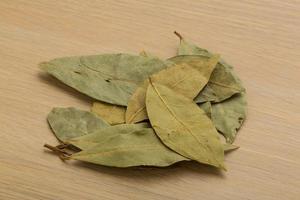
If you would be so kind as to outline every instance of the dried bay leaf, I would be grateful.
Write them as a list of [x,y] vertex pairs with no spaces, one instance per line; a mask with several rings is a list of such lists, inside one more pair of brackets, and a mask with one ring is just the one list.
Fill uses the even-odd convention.
[[198,105],[206,114],[209,118],[211,118],[212,108],[211,104],[209,101],[201,104],[198,104]]
[[[130,134],[137,131],[137,130],[141,130],[147,128],[151,128],[151,125],[148,123],[139,123],[135,124],[121,124],[100,129],[94,131],[88,134],[81,136],[69,139],[64,143],[71,144],[82,150],[86,150],[98,145],[105,143],[109,138],[117,136],[121,134]],[[239,147],[228,143],[224,143],[226,144],[223,144],[224,150],[224,152],[230,151],[238,148]],[[147,143],[147,141],[144,142]]]
[[91,111],[99,116],[107,122],[112,125],[125,123],[125,114],[126,108],[127,107],[110,104],[103,102],[94,102],[92,106]]
[[239,93],[241,94],[237,94],[230,98],[222,102],[214,104],[212,104],[212,110],[211,117],[214,124],[217,129],[223,134],[226,139],[226,142],[231,143],[233,143],[235,139],[237,132],[237,131],[241,126],[246,117],[247,112],[246,107],[247,109],[247,104],[245,94],[243,93]]
[[[212,74],[210,79],[208,83],[205,87],[194,100],[195,102],[199,103],[209,101],[213,102],[212,107],[212,112],[211,116],[212,120],[216,127],[225,137],[227,142],[232,143],[236,137],[237,129],[239,129],[246,116],[246,106],[245,89],[242,84],[240,79],[237,76],[233,70],[233,67],[225,62],[224,60],[220,59],[220,60]],[[180,38],[180,45],[178,51],[178,55],[200,55],[211,56],[212,54],[208,51],[197,46],[187,41],[177,34]]]
[[[228,98],[237,93],[243,92],[244,89],[237,78],[233,73],[232,66],[228,65],[224,60],[220,60],[212,74],[208,83],[206,86],[199,94],[195,99],[195,103],[200,103],[208,101],[216,102],[220,102]],[[175,33],[180,39],[180,44],[178,50],[178,55],[201,55],[209,57],[213,55],[207,50],[199,47],[187,41],[179,34]]]
[[[161,143],[159,139],[151,128],[136,128],[136,130],[130,130],[127,134],[126,132],[110,137],[103,141],[102,138],[102,132],[92,136],[94,137],[100,137],[102,142],[91,147],[78,153],[71,155],[70,159],[73,159],[93,163],[107,166],[120,167],[147,166],[156,166],[163,167],[171,165],[174,163],[185,160],[189,160],[187,158],[182,156],[171,150]],[[137,125],[134,124],[130,125],[126,125],[132,127]],[[119,127],[127,127],[124,125],[119,125]],[[112,131],[111,133],[113,134],[116,132]],[[91,141],[95,141],[95,138],[94,139]]]
[[[167,60],[175,64],[177,66],[183,66],[178,68],[174,67],[170,67],[163,70],[151,76],[151,80],[156,83],[162,84],[167,86],[174,90],[176,90],[185,96],[189,98],[195,98],[204,87],[207,83],[219,60],[220,56],[218,55],[214,55],[210,57],[203,56],[199,55],[190,55],[192,56],[186,55],[188,56],[177,56]],[[173,77],[177,75],[179,77]],[[194,84],[200,84],[198,86]]]
[[165,86],[151,82],[148,87],[146,97],[146,107],[150,122],[156,133],[164,144],[173,150],[182,155],[193,160],[220,168],[225,169],[224,162],[224,150],[217,131],[210,119],[206,116],[205,112],[201,109],[190,99],[177,93]]
[[74,138],[72,138],[65,142],[75,146],[82,150],[86,150],[93,147],[94,146],[103,143],[108,139],[112,137],[117,136],[121,134],[127,134],[146,128],[150,128],[150,124],[148,123],[141,123],[137,124],[122,124],[111,126],[93,131],[89,134],[81,136]]
[[95,99],[109,103],[123,106],[127,105],[128,100],[138,85],[140,83],[150,75],[157,72],[166,67],[166,62],[156,58],[146,56],[138,56],[127,54],[105,54],[101,55],[97,55],[76,57],[68,57],[55,59],[48,62],[44,62],[40,64],[41,68],[61,81],[75,89]]
[[226,67],[219,62],[214,70],[208,83],[205,87],[194,100],[197,103],[205,102],[207,101],[216,102],[220,102],[225,100],[229,98],[235,94],[242,92],[246,89],[242,86],[234,73],[230,68]]
[[125,121],[127,124],[136,123],[144,120],[148,118],[146,109],[145,102],[146,91],[149,83],[146,79],[142,85],[138,87],[129,100],[127,108],[125,112]]
[[[174,163],[186,160],[186,161],[191,160],[174,152],[161,143],[148,123],[140,123],[138,124],[122,124],[99,129],[88,132],[88,134],[77,137],[72,137],[69,139],[64,141],[65,144],[70,144],[82,150],[80,153],[73,154],[70,159],[74,159],[108,166],[123,167],[138,166],[142,165],[149,166],[159,166],[161,167],[170,165]],[[229,144],[224,144],[224,151],[230,151],[239,147]],[[57,150],[54,146],[52,149]]]
[[196,56],[181,56],[190,59],[186,59],[186,62],[178,62],[178,64],[176,60],[171,60],[175,65],[162,70],[159,72],[152,75],[151,78],[152,82],[164,85],[170,88],[175,91],[177,91],[181,94],[191,99],[195,98],[198,94],[204,87],[207,83],[219,59],[219,55],[213,55],[212,57]]
[[[219,59],[218,55],[210,57],[198,56],[180,56],[186,58],[184,63],[181,58],[177,64],[177,59],[170,61],[174,64],[167,68],[151,76],[151,80],[156,83],[164,85],[189,98],[193,98],[197,96],[200,91],[207,83],[211,74]],[[135,123],[147,119],[147,115],[145,101],[146,91],[149,83],[147,79],[135,92],[130,99],[128,105],[125,116],[126,123]]]
[[[237,129],[241,126],[243,120],[239,119],[239,117],[242,117],[242,119],[245,119],[245,110],[243,110],[247,107],[243,106],[244,107],[237,109],[241,111],[239,115],[235,113],[228,117],[228,113],[236,112],[230,108],[227,112],[228,106],[223,107],[221,102],[216,104],[212,104],[209,102],[204,102],[206,103],[198,104],[198,105],[206,114],[211,119],[215,126],[218,131],[220,132],[222,131],[227,133],[225,134],[221,133],[223,137],[225,137],[226,142],[224,145],[224,152],[234,150],[240,147],[231,144],[227,142],[230,142],[232,143],[234,138],[236,134]],[[221,108],[222,106],[223,111],[227,113],[227,114],[224,115],[220,113]],[[231,97],[231,98],[224,101],[224,103],[231,100],[231,99],[235,97]],[[214,107],[214,115],[212,118],[212,110]],[[236,104],[238,104],[239,99],[235,100],[232,101],[237,101]],[[228,137],[231,136],[231,138]]]
[[48,115],[47,119],[50,126],[56,136],[59,140],[63,142],[72,138],[88,134],[96,130],[103,129],[101,128],[109,127],[109,124],[94,114],[90,112],[81,110],[74,108],[71,107],[67,108],[53,108],[51,112]]
[[244,92],[239,94],[236,94],[232,97],[226,100],[219,103],[217,103],[211,104],[210,102],[206,102],[198,105],[201,109],[205,111],[206,115],[210,117],[214,124],[217,130],[222,133],[225,138],[227,143],[233,143],[235,139],[238,129],[240,128],[246,117],[247,111],[247,104]]

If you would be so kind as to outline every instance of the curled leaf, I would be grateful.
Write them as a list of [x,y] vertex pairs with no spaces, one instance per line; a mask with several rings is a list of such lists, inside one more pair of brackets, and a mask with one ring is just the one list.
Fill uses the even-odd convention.
[[225,169],[224,163],[224,150],[217,131],[210,119],[206,116],[205,112],[198,107],[191,99],[177,93],[165,86],[151,82],[147,89],[146,102],[146,107],[150,122],[156,133],[164,144],[173,150],[182,155],[193,160],[220,168]]
[[90,112],[81,110],[74,108],[70,107],[68,108],[53,108],[51,112],[48,115],[47,119],[50,126],[56,136],[59,140],[64,142],[72,138],[77,137],[88,134],[96,130],[103,129],[101,128],[109,127],[109,124],[94,114]]
[[94,102],[92,106],[91,111],[99,116],[107,122],[112,125],[125,123],[125,115],[126,107],[110,104],[103,102]]
[[95,99],[109,103],[123,106],[127,105],[128,100],[138,85],[140,83],[150,75],[166,67],[166,63],[158,58],[131,55],[129,54],[105,54],[101,55],[97,55],[76,57],[68,57],[55,59],[48,62],[40,63],[41,68],[61,81],[75,89]]
[[237,94],[230,98],[220,103],[214,104],[212,104],[212,120],[216,128],[223,134],[226,139],[226,142],[231,143],[233,143],[235,139],[237,132],[237,131],[241,126],[243,122],[245,119],[247,110],[246,109],[247,101],[246,103],[246,98],[244,93],[239,93],[241,94]]

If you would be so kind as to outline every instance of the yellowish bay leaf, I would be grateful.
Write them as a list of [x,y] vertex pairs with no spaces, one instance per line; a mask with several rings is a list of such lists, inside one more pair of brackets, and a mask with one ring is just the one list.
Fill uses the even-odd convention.
[[219,135],[210,119],[207,116],[204,111],[199,108],[191,99],[179,94],[165,86],[151,82],[148,87],[146,97],[146,107],[150,122],[156,133],[164,144],[178,153],[193,160],[220,168],[225,169],[224,162],[224,151],[223,146],[220,140]]
[[90,111],[96,114],[107,122],[112,125],[125,123],[125,114],[126,108],[127,107],[110,104],[103,102],[97,101],[99,102],[94,102]]

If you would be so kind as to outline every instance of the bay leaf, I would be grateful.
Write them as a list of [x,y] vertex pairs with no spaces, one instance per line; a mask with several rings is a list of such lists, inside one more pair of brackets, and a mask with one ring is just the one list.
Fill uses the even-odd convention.
[[217,103],[211,104],[210,102],[206,102],[198,105],[202,110],[204,110],[207,115],[207,116],[211,118],[217,130],[222,133],[225,138],[227,143],[233,143],[235,139],[238,129],[240,128],[244,121],[246,117],[247,109],[247,104],[244,92],[239,94],[236,94],[232,97],[226,100],[219,103]]
[[125,123],[125,115],[126,107],[122,106],[115,105],[103,102],[97,101],[98,102],[94,102],[90,111],[96,114],[107,122],[112,125]]
[[81,92],[97,100],[117,105],[126,106],[129,99],[139,83],[140,83],[150,75],[166,67],[166,62],[163,61],[157,58],[124,54],[105,54],[101,55],[96,55],[76,57],[68,57],[55,59],[48,62],[39,63],[41,68],[64,83]]
[[210,118],[211,118],[212,108],[211,104],[208,100],[208,102],[205,102],[197,105],[206,113],[206,115]]
[[215,102],[220,102],[225,100],[229,98],[235,94],[245,91],[244,87],[242,85],[237,78],[232,69],[226,67],[219,62],[216,67],[212,74],[208,83],[205,87],[194,100],[197,104],[198,103],[209,101],[217,103]]
[[[96,130],[88,134],[81,136],[69,139],[70,140],[65,141],[65,143],[71,144],[82,150],[86,150],[91,148],[97,145],[105,143],[109,138],[117,136],[121,134],[130,134],[138,130],[141,130],[147,128],[152,128],[150,124],[143,122],[145,123],[129,124],[122,124],[111,126],[104,128]],[[226,144],[223,144],[224,150],[224,152],[230,151],[238,148],[239,147],[228,143],[224,143]],[[145,143],[147,142],[146,140]]]
[[[199,94],[195,99],[195,103],[200,103],[208,101],[216,102],[220,102],[228,98],[237,93],[243,92],[244,90],[243,86],[240,83],[238,79],[237,81],[237,76],[233,74],[233,70],[232,66],[228,65],[224,60],[220,59],[212,74],[208,83],[206,86]],[[213,54],[208,51],[208,50],[201,48],[196,45],[185,40],[178,32],[174,33],[180,38],[180,44],[178,50],[178,55],[199,55],[211,57]]]
[[138,87],[129,100],[128,105],[125,112],[125,121],[127,124],[136,123],[147,119],[148,118],[146,110],[145,102],[146,90],[149,83],[147,78],[141,86]]
[[[186,58],[186,62],[182,62],[182,58],[177,64],[177,60],[170,60],[174,64],[163,70],[151,76],[151,80],[156,83],[162,84],[189,98],[193,98],[197,96],[200,91],[207,83],[211,74],[219,59],[218,55],[210,57],[198,56],[181,56]],[[135,123],[147,119],[147,115],[145,101],[146,91],[149,83],[147,79],[134,93],[130,99],[128,105],[125,116],[126,123]]]
[[214,124],[217,129],[223,134],[226,139],[226,142],[231,143],[233,143],[235,139],[237,132],[238,129],[240,128],[246,117],[247,111],[247,104],[246,100],[245,93],[239,93],[241,94],[237,94],[230,98],[222,102],[214,104],[212,104],[212,108],[211,117]]
[[225,169],[224,162],[224,151],[223,146],[220,140],[219,135],[213,124],[202,109],[201,109],[190,99],[174,91],[163,85],[153,83],[150,78],[150,83],[147,90],[146,99],[146,107],[150,122],[156,133],[164,144],[176,152],[184,156],[193,160],[220,168]]
[[[224,133],[225,131],[223,130],[227,130],[226,138],[224,134],[222,132],[222,136],[225,137],[224,141],[225,143],[223,147],[224,147],[224,152],[234,150],[240,147],[231,144],[227,142],[232,141],[230,140],[228,139],[230,135],[234,138],[236,134],[237,129],[241,126],[242,123],[240,118],[238,117],[244,116],[241,118],[245,119],[245,106],[243,106],[237,110],[241,110],[244,115],[234,114],[229,117],[227,117],[228,113],[224,115],[220,113],[220,107],[223,107],[223,111],[227,113],[234,112],[231,108],[227,112],[228,107],[225,102],[230,101],[230,100],[235,97],[231,97],[231,98],[224,101],[216,104],[211,104],[210,102],[206,102],[198,105],[206,114],[212,121],[214,124],[217,130],[221,132],[222,129]],[[214,115],[212,118],[212,108],[214,108]],[[223,102],[225,103],[225,107],[221,106]],[[240,122],[238,126],[236,122]],[[236,103],[238,104],[238,98]],[[218,105],[217,108],[214,106]],[[228,121],[233,121],[231,122],[226,122]]]
[[60,141],[64,142],[72,138],[88,134],[96,130],[103,129],[101,128],[109,127],[109,124],[94,114],[90,112],[81,110],[74,108],[71,107],[67,108],[53,108],[51,112],[48,115],[47,119],[50,126],[55,135]]
[[[163,167],[171,165],[176,162],[183,161],[188,159],[182,156],[171,150],[161,143],[159,139],[151,128],[136,128],[135,131],[130,130],[130,132],[116,135],[109,138],[103,141],[102,138],[102,133],[97,134],[102,142],[92,147],[75,154],[71,155],[70,159],[78,160],[107,166],[120,167],[147,166],[154,166]],[[95,139],[91,140],[95,142]],[[119,126],[125,127],[124,125]]]
[[82,150],[86,150],[98,144],[104,143],[109,138],[123,134],[128,134],[142,129],[149,128],[151,127],[149,123],[139,123],[137,124],[122,124],[111,126],[93,131],[89,134],[88,134],[70,139],[65,142],[75,146]]

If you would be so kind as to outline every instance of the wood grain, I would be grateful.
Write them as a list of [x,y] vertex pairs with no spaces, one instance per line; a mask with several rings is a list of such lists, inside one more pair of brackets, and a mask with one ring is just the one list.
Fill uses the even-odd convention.
[[[251,1],[229,0],[203,0],[199,1],[161,0],[112,1],[80,0],[49,1],[45,0],[26,1],[18,0],[0,0],[0,146],[0,199],[11,200],[54,200],[139,199],[176,199],[237,200],[243,199],[268,200],[281,199],[296,200],[300,198],[300,74],[300,5],[298,0],[263,0]],[[238,137],[236,144],[241,145],[240,149],[225,156],[229,172],[220,173],[210,168],[193,163],[183,163],[164,169],[119,169],[109,168],[75,162],[63,162],[42,148],[43,143],[57,144],[45,120],[51,108],[57,106],[75,106],[88,110],[92,100],[42,73],[37,66],[39,62],[62,56],[97,54],[107,52],[129,52],[136,53],[144,49],[165,58],[175,54],[178,40],[172,33],[175,29],[184,35],[204,47],[221,54],[227,61],[233,65],[247,88],[249,105],[249,116]]]

